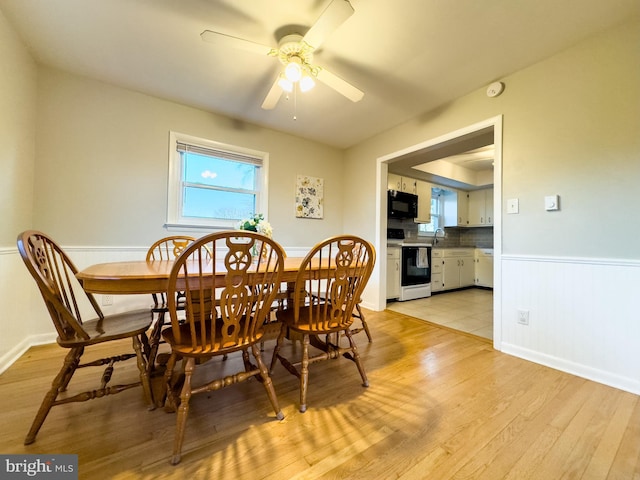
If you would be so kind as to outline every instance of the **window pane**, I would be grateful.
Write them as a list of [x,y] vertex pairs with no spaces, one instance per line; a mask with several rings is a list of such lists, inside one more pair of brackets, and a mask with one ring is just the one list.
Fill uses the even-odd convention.
[[188,187],[184,189],[183,212],[183,217],[217,218],[222,219],[238,220],[252,216],[255,212],[255,195],[252,193],[240,193],[192,187]]
[[256,169],[256,165],[232,161],[191,153],[184,154],[185,161],[184,180],[189,183],[193,183],[212,186],[222,186],[235,189],[255,190]]

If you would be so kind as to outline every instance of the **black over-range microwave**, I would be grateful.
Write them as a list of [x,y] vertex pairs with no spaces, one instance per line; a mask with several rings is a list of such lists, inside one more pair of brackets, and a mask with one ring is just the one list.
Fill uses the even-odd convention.
[[393,190],[388,190],[388,218],[405,219],[410,218],[412,219],[417,217],[418,203],[418,196],[410,193]]

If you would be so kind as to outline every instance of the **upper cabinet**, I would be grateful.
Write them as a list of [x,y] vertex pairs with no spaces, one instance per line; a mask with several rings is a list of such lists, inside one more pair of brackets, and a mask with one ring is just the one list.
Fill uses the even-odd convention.
[[468,225],[468,200],[466,192],[462,191],[445,190],[444,195],[444,227],[460,227]]
[[493,225],[493,189],[484,189],[469,192],[468,197],[468,226],[488,226]]
[[413,220],[417,223],[429,223],[431,220],[431,193],[432,185],[426,181],[416,180],[416,192],[418,196],[418,216]]
[[413,194],[417,194],[417,180],[412,178],[399,176],[401,175],[389,173],[388,176],[388,190],[395,190],[409,193]]

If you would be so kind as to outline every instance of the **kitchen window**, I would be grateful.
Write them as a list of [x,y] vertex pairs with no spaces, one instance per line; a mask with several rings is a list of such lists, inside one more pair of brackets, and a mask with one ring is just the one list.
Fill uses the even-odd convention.
[[178,229],[191,228],[228,229],[235,228],[240,220],[252,217],[255,213],[267,213],[267,185],[268,153],[261,152],[170,131],[169,173],[168,192],[167,229],[174,227]]

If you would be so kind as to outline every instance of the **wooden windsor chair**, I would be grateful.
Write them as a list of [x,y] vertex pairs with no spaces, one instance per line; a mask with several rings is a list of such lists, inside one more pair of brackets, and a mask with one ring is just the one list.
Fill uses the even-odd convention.
[[[142,344],[147,343],[146,332],[152,323],[152,316],[148,310],[121,313],[109,316],[104,315],[93,295],[84,291],[76,278],[77,269],[65,252],[50,238],[42,232],[31,230],[19,234],[17,242],[18,249],[26,266],[36,283],[58,334],[57,343],[68,351],[61,368],[44,398],[24,442],[25,445],[33,443],[48,414],[52,407],[73,402],[81,402],[117,393],[142,385],[145,401],[152,407],[151,390],[146,361],[142,351]],[[67,393],[68,385],[79,368],[104,366],[99,386],[95,389],[80,392],[73,395]],[[126,338],[132,339],[133,349],[119,354],[82,363],[81,359],[86,350],[97,345]],[[139,372],[138,381],[110,386],[115,364],[129,359],[136,359]]]
[[[208,235],[192,242],[175,262],[169,279],[168,302],[171,326],[162,332],[163,338],[171,347],[171,354],[167,363],[165,375],[167,387],[167,410],[177,409],[177,424],[171,464],[180,462],[191,396],[195,394],[217,390],[255,377],[262,383],[278,419],[284,418],[279,406],[272,382],[258,346],[264,335],[264,327],[279,287],[284,266],[284,251],[276,242],[260,234],[246,231],[228,231]],[[194,384],[194,370],[211,358],[229,354],[241,351],[244,369],[238,372]],[[181,323],[178,313],[177,291],[185,291],[184,304],[185,321]],[[184,375],[173,371],[179,359],[183,359]],[[204,248],[213,253],[209,260],[205,260]],[[250,360],[250,350],[257,365]],[[256,246],[257,255],[251,254]]]
[[[194,241],[195,237],[183,235],[174,235],[162,238],[157,241],[147,249],[146,260],[148,262],[171,260],[177,258],[187,245]],[[156,340],[151,342],[147,354],[149,360],[148,365],[151,372],[154,368],[159,346],[160,333],[165,324],[165,320],[168,309],[166,292],[152,293],[153,304],[150,311],[154,314],[155,319],[150,337]],[[184,292],[177,292],[178,299],[177,306],[180,310],[184,308],[183,302]]]
[[[351,235],[343,235],[330,238],[317,244],[306,256],[299,268],[294,291],[293,304],[275,313],[282,324],[270,365],[271,372],[278,360],[291,373],[300,379],[300,412],[307,410],[307,394],[309,379],[309,367],[314,363],[343,356],[355,363],[362,379],[363,386],[367,387],[369,383],[354,340],[351,328],[354,318],[352,313],[371,274],[375,261],[375,251],[372,245],[361,238]],[[300,359],[286,358],[281,352],[288,332],[294,332],[302,337],[302,354]],[[342,347],[339,341],[339,335],[344,335],[348,340],[348,346]],[[322,335],[327,341],[321,341]],[[313,354],[309,347],[314,347]]]

